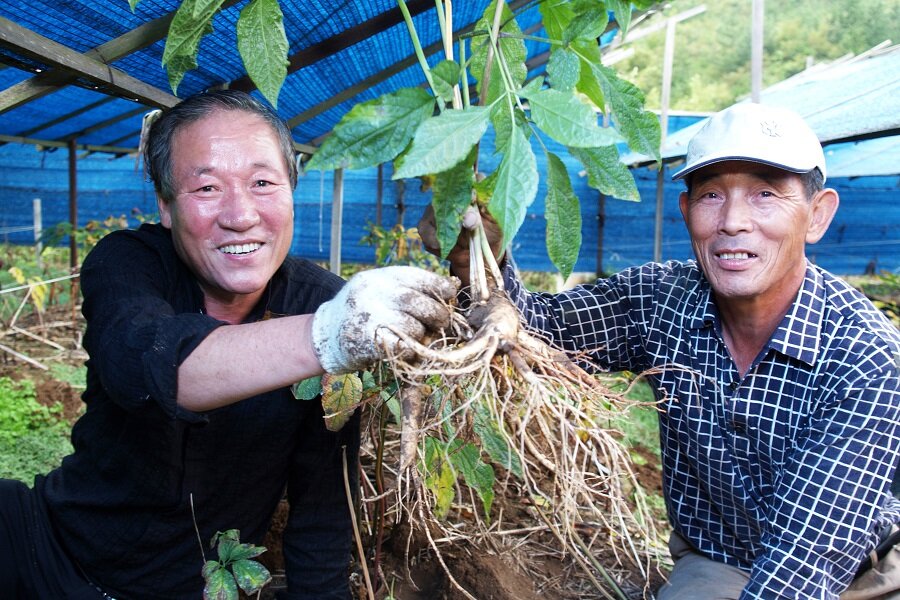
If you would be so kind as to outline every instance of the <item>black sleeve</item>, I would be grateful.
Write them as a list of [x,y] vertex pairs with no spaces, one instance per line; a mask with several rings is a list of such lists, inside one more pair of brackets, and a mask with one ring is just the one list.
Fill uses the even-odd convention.
[[88,366],[110,396],[126,411],[136,410],[150,403],[157,403],[168,417],[194,421],[203,420],[202,416],[179,407],[176,402],[178,367],[209,333],[225,323],[200,313],[198,309],[187,311],[189,306],[198,301],[192,292],[191,283],[165,236],[152,236],[142,231],[116,232],[104,238],[87,257],[80,275],[84,301],[82,309],[87,322],[84,346],[90,357]]

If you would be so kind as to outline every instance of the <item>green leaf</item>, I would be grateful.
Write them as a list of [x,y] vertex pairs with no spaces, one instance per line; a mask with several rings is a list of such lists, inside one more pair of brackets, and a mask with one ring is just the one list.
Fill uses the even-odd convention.
[[608,196],[629,201],[640,201],[640,196],[633,175],[626,165],[619,160],[619,154],[616,146],[608,146],[599,148],[569,148],[570,153],[584,165],[588,176],[588,184]]
[[537,167],[535,157],[530,144],[518,126],[512,132],[503,157],[497,170],[492,196],[488,204],[488,210],[497,222],[503,232],[503,240],[502,247],[506,247],[513,238],[524,220],[528,208],[536,196],[538,181]]
[[460,67],[456,62],[448,60],[443,60],[436,65],[431,69],[432,79],[436,89],[433,91],[446,103],[451,103],[453,99],[453,87],[459,83],[460,71]]
[[501,32],[509,35],[499,38],[499,52],[494,53],[487,90],[482,89],[490,42],[489,32],[492,28],[497,0],[492,0],[473,30],[484,33],[473,37],[471,43],[471,58],[469,64],[470,71],[476,80],[476,89],[479,97],[483,98],[482,104],[487,105],[509,91],[506,87],[505,79],[501,74],[497,61],[504,61],[514,90],[522,85],[527,75],[525,61],[527,54],[521,30],[512,13],[505,4],[502,9]]
[[554,48],[551,52],[547,67],[547,71],[550,83],[553,88],[558,90],[569,91],[574,89],[580,77],[580,60],[578,56],[568,48]]
[[416,131],[411,147],[392,177],[394,179],[408,178],[446,171],[464,159],[486,131],[491,110],[480,106],[472,106],[462,110],[448,110],[423,122]]
[[177,88],[187,71],[197,67],[196,59],[200,41],[207,34],[213,32],[212,20],[225,0],[184,0],[176,12],[170,24],[163,55],[162,64],[167,68],[169,80],[173,93],[177,93]]
[[591,40],[595,41],[603,34],[608,23],[608,14],[606,10],[592,6],[586,5],[578,13],[572,21],[565,29],[563,33],[563,41],[567,44],[577,39]]
[[449,444],[448,453],[451,463],[462,476],[467,485],[475,490],[482,502],[486,518],[490,521],[490,511],[494,496],[493,487],[495,478],[493,468],[481,460],[479,449],[473,443],[463,443],[462,440],[457,439]]
[[622,38],[624,38],[630,26],[632,9],[631,8],[632,0],[605,0],[607,8],[614,13],[614,17],[621,31]]
[[431,115],[434,109],[434,98],[421,88],[402,88],[397,91],[354,106],[334,128],[332,135],[328,137],[306,165],[307,170],[331,170],[339,168],[358,169],[370,167],[392,160],[406,148],[421,123]]
[[489,408],[484,401],[476,402],[473,423],[473,428],[481,443],[482,448],[488,455],[494,463],[513,473],[517,477],[521,479],[523,475],[521,463],[518,456],[511,451],[506,438],[501,430],[501,423],[492,416]]
[[235,553],[240,547],[239,541],[223,538],[219,540],[217,548],[218,555],[220,563],[227,565],[232,560]]
[[475,182],[474,169],[474,163],[477,153],[473,148],[467,158],[452,168],[436,175],[432,186],[433,192],[432,202],[434,210],[438,241],[441,251],[441,258],[446,258],[450,251],[455,245],[460,233],[462,217],[468,207],[472,202],[472,188]]
[[280,90],[287,74],[289,44],[284,30],[283,15],[277,0],[252,0],[240,13],[236,27],[238,50],[248,74],[263,96],[276,108]]
[[354,373],[335,375],[327,373],[322,376],[322,403],[326,428],[330,431],[338,431],[345,425],[362,399],[362,380]]
[[311,400],[318,397],[322,391],[321,376],[317,376],[306,379],[294,384],[291,388],[291,392],[296,399],[303,400]]
[[547,195],[545,201],[545,216],[547,221],[546,242],[549,257],[565,279],[568,277],[574,268],[581,244],[581,224],[580,203],[572,188],[568,172],[562,160],[554,154],[547,152],[548,170]]
[[238,587],[230,571],[221,568],[213,571],[206,578],[203,590],[203,600],[238,600]]
[[598,63],[589,63],[590,73],[602,91],[611,110],[617,129],[622,133],[631,149],[659,160],[660,154],[661,129],[658,117],[654,114],[644,110],[644,95],[636,86],[618,77],[613,70]]
[[539,11],[542,17],[542,23],[549,39],[562,41],[565,30],[571,22],[575,15],[571,2],[561,1],[548,1],[539,3]]
[[528,126],[528,119],[522,110],[516,106],[506,102],[499,102],[491,109],[491,123],[495,131],[494,143],[495,149],[495,153],[504,153],[513,128],[520,127],[526,133],[526,138],[530,137],[531,130]]
[[135,11],[137,4],[142,0],[129,0],[129,5],[132,12],[136,12]]
[[231,566],[235,580],[240,588],[247,594],[254,594],[260,590],[273,579],[270,573],[262,564],[255,561],[249,560],[238,560]]
[[621,136],[611,128],[600,127],[597,122],[597,115],[593,108],[581,101],[574,93],[550,89],[527,94],[531,110],[531,117],[541,130],[557,141],[568,146],[581,147],[597,147],[616,143],[622,140]]
[[456,476],[446,458],[446,452],[444,443],[428,435],[425,439],[425,452],[423,470],[426,474],[425,481],[426,488],[430,490],[435,497],[434,514],[437,518],[442,519],[446,517],[452,504],[455,494],[455,488]]

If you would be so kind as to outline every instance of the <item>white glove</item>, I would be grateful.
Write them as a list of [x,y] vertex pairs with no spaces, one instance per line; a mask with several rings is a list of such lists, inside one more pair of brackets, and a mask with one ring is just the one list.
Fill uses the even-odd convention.
[[396,352],[400,350],[400,340],[387,326],[420,340],[427,330],[435,331],[449,324],[450,313],[446,303],[457,294],[457,286],[449,279],[415,267],[394,266],[362,271],[353,276],[333,299],[321,305],[315,313],[312,326],[312,341],[319,360],[325,371],[332,373],[350,372],[366,368],[378,360],[385,358],[385,346]]

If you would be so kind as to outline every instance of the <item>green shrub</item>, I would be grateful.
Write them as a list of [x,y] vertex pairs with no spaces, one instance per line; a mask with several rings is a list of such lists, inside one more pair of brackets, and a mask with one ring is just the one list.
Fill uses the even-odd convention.
[[45,473],[59,465],[63,457],[72,451],[68,436],[69,425],[61,420],[62,406],[58,404],[52,407],[44,406],[36,400],[33,382],[28,380],[14,381],[7,377],[0,377],[0,477],[17,479],[30,484],[36,474]]

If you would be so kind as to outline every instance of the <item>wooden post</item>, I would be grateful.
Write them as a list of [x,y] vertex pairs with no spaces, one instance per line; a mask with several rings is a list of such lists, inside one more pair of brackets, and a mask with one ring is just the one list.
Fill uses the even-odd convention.
[[75,139],[70,139],[68,146],[69,190],[69,218],[71,226],[70,243],[70,268],[73,273],[78,269],[78,254],[75,234],[78,226],[77,217],[77,157],[76,153],[77,147]]
[[381,227],[382,221],[383,191],[384,178],[383,171],[383,162],[377,166],[377,178],[376,201],[376,213],[375,224],[377,227]]
[[753,0],[752,5],[751,61],[751,99],[755,104],[760,102],[763,74],[763,55],[764,33],[764,0]]
[[339,168],[334,171],[333,190],[332,211],[330,245],[330,271],[340,276],[341,266],[341,247],[343,196],[344,189],[343,188],[344,170]]
[[[676,19],[671,19],[667,22],[664,54],[660,117],[661,123],[661,149],[664,144],[667,136],[668,116],[675,44],[675,33]],[[654,239],[654,262],[662,262],[662,235],[664,218],[664,162],[660,161],[657,177],[655,224]]]

